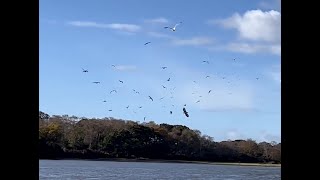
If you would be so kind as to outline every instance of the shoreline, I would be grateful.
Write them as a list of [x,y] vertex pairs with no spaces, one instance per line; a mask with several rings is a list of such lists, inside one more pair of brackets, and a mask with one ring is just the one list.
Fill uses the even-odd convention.
[[277,164],[261,163],[247,163],[227,162],[217,162],[201,161],[197,161],[179,160],[175,160],[155,159],[136,159],[116,158],[107,158],[91,159],[87,159],[67,158],[62,158],[60,159],[38,159],[41,160],[74,160],[93,161],[105,161],[124,162],[137,162],[156,163],[180,163],[199,164],[219,165],[223,165],[242,166],[251,166],[270,167],[280,167],[281,169],[281,164]]

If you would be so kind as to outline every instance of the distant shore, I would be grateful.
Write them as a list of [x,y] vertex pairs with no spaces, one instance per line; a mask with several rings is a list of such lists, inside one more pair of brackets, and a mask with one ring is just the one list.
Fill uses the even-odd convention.
[[[216,162],[200,161],[196,161],[178,160],[174,160],[154,159],[136,159],[116,158],[110,158],[90,159],[82,159],[68,158],[64,158],[62,159],[51,159],[54,160],[77,160],[96,161],[106,161],[125,162],[133,162],[160,163],[185,163],[202,164],[221,165],[225,165],[244,166],[253,166],[272,167],[281,167],[281,164],[261,163],[247,163],[227,162]],[[45,159],[38,159],[41,160],[47,160]]]

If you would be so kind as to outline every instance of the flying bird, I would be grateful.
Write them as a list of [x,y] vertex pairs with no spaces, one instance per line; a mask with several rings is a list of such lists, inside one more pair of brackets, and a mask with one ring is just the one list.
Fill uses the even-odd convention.
[[209,64],[209,61],[202,61],[205,63]]
[[209,78],[211,76],[206,76],[206,78]]
[[138,108],[142,108],[142,106],[141,106]]
[[97,81],[95,82],[92,83],[98,84],[101,83]]
[[201,101],[199,100],[195,103],[199,103]]
[[161,97],[163,98],[160,98],[161,101],[164,97]]
[[119,80],[120,83],[123,83],[123,81]]
[[170,114],[172,114],[172,111],[170,111]]
[[112,109],[111,109],[107,111],[112,111]]
[[166,30],[168,28],[172,30],[172,31],[176,31],[176,27],[183,22],[180,22],[176,24],[173,28],[171,27],[164,27]]
[[166,69],[168,67],[161,67],[162,69]]
[[115,64],[114,66],[113,64],[112,67],[116,68]]
[[112,90],[111,92],[110,90],[110,94],[113,92],[117,93],[117,91],[116,90]]
[[129,108],[129,104],[126,108],[128,109]]
[[184,104],[184,107],[186,107],[186,104]]
[[185,108],[183,106],[183,112],[187,118],[188,116],[189,118],[189,115]]
[[169,79],[166,81],[170,81],[170,77]]
[[144,117],[144,122],[146,118],[147,117]]
[[105,100],[102,102],[106,102],[106,100]]
[[210,89],[208,92],[208,95],[211,91]]
[[89,71],[82,68],[83,71],[81,72],[87,72]]
[[166,87],[162,85],[163,88],[167,88]]
[[149,98],[150,99],[153,101],[153,99],[150,95]]
[[146,45],[152,42],[147,42],[143,45]]
[[260,78],[255,78],[258,80]]

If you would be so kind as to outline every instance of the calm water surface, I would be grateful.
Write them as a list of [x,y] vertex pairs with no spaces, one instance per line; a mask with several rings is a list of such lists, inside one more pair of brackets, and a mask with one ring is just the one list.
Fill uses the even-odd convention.
[[71,180],[75,179],[80,180],[99,180],[97,179],[106,180],[117,180],[121,179],[130,180],[145,180],[149,179],[170,180],[201,180],[199,179],[208,180],[216,180],[220,179],[227,180],[281,180],[281,167],[265,167],[218,165],[196,164],[172,163],[130,162],[97,161],[66,160],[39,160],[40,167],[39,168],[39,172],[40,180],[54,179],[55,180]]

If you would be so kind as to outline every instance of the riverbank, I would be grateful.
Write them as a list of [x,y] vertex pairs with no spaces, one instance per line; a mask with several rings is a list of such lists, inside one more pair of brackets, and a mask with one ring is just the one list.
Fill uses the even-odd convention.
[[[243,166],[253,166],[272,167],[281,167],[281,164],[262,163],[246,163],[228,162],[216,162],[200,161],[196,161],[178,160],[172,160],[154,159],[135,159],[117,158],[109,158],[91,159],[76,159],[67,158],[63,159],[54,159],[57,160],[78,160],[97,161],[106,161],[125,162],[133,162],[160,163],[183,163],[202,164],[220,165],[224,165]],[[43,159],[38,159],[41,160],[45,160]]]

